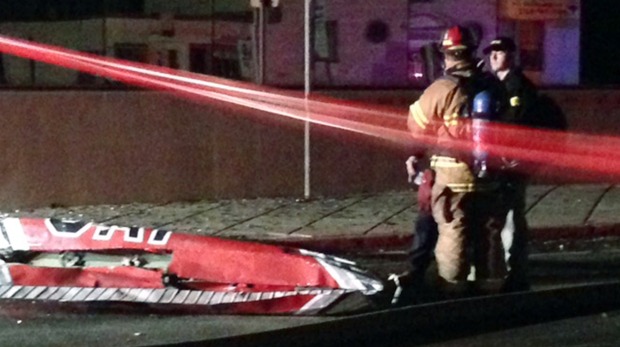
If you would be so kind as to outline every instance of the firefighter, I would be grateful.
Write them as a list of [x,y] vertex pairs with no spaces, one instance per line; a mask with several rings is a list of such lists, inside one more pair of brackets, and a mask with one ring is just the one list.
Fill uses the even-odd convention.
[[445,76],[438,79],[427,88],[416,102],[410,106],[408,125],[412,135],[434,135],[437,139],[436,149],[430,149],[431,167],[435,173],[431,196],[432,214],[438,226],[438,236],[435,255],[441,288],[448,294],[465,294],[469,288],[467,280],[471,266],[475,267],[476,288],[485,292],[496,292],[501,289],[506,273],[506,267],[500,234],[506,215],[500,193],[500,183],[488,176],[480,179],[474,169],[472,153],[453,148],[454,141],[472,136],[468,131],[474,95],[489,87],[488,79],[478,67],[474,54],[476,47],[475,40],[469,31],[458,25],[447,29],[440,44],[445,64]]

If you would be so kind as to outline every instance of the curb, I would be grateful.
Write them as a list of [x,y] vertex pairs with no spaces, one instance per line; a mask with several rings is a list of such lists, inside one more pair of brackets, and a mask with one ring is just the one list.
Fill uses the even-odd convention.
[[[319,252],[331,254],[387,255],[396,253],[400,255],[407,252],[412,243],[414,234],[401,234],[399,235],[371,236],[355,236],[347,235],[323,237],[318,237],[301,240],[293,240],[293,239],[273,241],[265,240],[257,240],[263,242],[275,244],[286,247],[302,248]],[[530,231],[530,239],[534,241],[550,241],[566,239],[575,240],[597,237],[620,237],[620,224],[612,224],[608,225],[590,225],[535,228]]]
[[340,346],[344,345],[367,346],[394,346],[413,345],[444,341],[468,334],[479,334],[500,329],[507,329],[573,317],[593,314],[620,308],[620,300],[616,293],[620,288],[620,282],[614,281],[585,285],[578,285],[556,289],[460,299],[428,304],[409,306],[381,311],[349,316],[327,322],[226,338],[192,342],[186,346],[201,346],[207,343],[213,346]]

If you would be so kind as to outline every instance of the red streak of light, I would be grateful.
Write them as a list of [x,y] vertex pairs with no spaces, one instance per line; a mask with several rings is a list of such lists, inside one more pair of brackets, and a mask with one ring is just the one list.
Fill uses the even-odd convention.
[[[466,139],[452,139],[448,142],[437,143],[437,137],[429,135],[411,135],[406,128],[406,111],[342,101],[325,97],[313,96],[306,101],[300,93],[282,91],[271,88],[165,68],[76,52],[71,50],[0,36],[0,52],[82,71],[142,87],[170,92],[182,97],[201,102],[212,100],[224,102],[290,118],[322,125],[389,141],[398,145],[426,147],[440,146],[468,153],[473,149],[473,141]],[[487,132],[492,139],[487,147],[490,154],[496,157],[506,157],[529,163],[535,163],[579,171],[581,175],[587,177],[587,173],[601,174],[616,177],[620,176],[620,159],[615,150],[620,143],[617,138],[539,130],[496,124],[487,127]],[[564,171],[560,174],[577,174]],[[527,165],[521,170],[530,170]]]
[[[329,104],[320,100],[305,100],[296,93],[280,94],[269,93],[255,88],[241,88],[235,85],[244,83],[238,82],[234,83],[220,79],[197,74],[185,73],[194,77],[193,79],[178,75],[178,71],[149,65],[125,62],[121,64],[119,60],[110,58],[104,59],[91,55],[21,40],[10,39],[0,36],[0,51],[22,57],[102,76],[138,86],[171,92],[183,97],[201,101],[208,99],[221,101],[287,117],[372,136],[383,138],[403,144],[411,141],[404,128],[404,112],[387,116],[371,109],[343,105],[335,111],[344,114],[340,118],[324,112],[331,108],[338,108],[338,104]],[[380,125],[346,119],[344,115],[354,115],[358,119],[363,117],[371,121],[369,116],[380,117],[375,123],[388,120],[391,126],[392,131],[384,124]],[[387,134],[381,135],[380,128],[386,128]]]

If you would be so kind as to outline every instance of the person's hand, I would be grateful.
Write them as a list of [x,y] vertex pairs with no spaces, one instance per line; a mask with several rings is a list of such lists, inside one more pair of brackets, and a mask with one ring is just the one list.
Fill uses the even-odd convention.
[[509,170],[515,169],[518,165],[519,167],[519,163],[517,160],[511,159],[506,158],[502,157],[502,169]]
[[412,183],[415,178],[417,174],[415,167],[416,162],[417,164],[417,159],[415,156],[411,156],[405,161],[408,178],[408,183]]

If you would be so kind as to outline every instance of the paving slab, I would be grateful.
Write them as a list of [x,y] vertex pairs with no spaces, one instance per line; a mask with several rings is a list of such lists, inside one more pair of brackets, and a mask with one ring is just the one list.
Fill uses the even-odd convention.
[[590,215],[594,207],[609,188],[605,185],[601,185],[587,184],[585,185],[572,185],[560,186],[546,194],[541,201],[534,205],[526,215],[531,229],[542,228],[553,228],[569,226],[583,226]]
[[558,187],[557,185],[528,185],[526,189],[526,211],[530,210],[547,195]]
[[620,187],[612,185],[595,207],[590,217],[586,222],[587,224],[596,226],[603,225],[620,225]]
[[227,235],[228,230],[238,225],[246,222],[283,207],[291,203],[291,199],[264,199],[259,199],[227,200],[221,202],[221,206],[217,208],[207,210],[201,213],[193,214],[182,219],[179,219],[166,225],[167,229],[209,235],[215,235],[223,237],[228,237],[235,236],[233,232],[231,235]]
[[238,236],[251,237],[256,239],[271,238],[298,237],[303,237],[303,235],[295,235],[294,232],[325,218],[343,209],[351,206],[366,198],[362,196],[356,196],[352,197],[339,199],[330,198],[306,201],[293,201],[284,206],[237,225],[226,230],[223,234],[227,236]]
[[414,221],[417,219],[417,208],[414,204],[405,208],[382,223],[369,231],[366,235],[369,236],[382,236],[395,235],[402,236],[410,234],[413,232]]
[[100,223],[106,223],[114,219],[124,216],[143,214],[157,206],[156,205],[143,203],[130,203],[132,204],[112,205],[91,205],[68,207],[49,207],[34,209],[8,211],[2,213],[3,216],[8,217],[50,218],[62,218],[79,219],[89,221],[94,221]]
[[168,228],[175,231],[183,231],[170,228],[175,222],[215,209],[219,208],[227,203],[224,201],[217,202],[209,201],[202,201],[193,203],[185,202],[179,202],[156,206],[152,206],[148,209],[140,210],[131,213],[120,215],[107,221],[108,224],[113,224],[121,226],[137,226],[159,228]]
[[353,236],[360,236],[367,235],[370,231],[406,209],[411,208],[412,203],[411,192],[407,191],[401,191],[397,192],[390,192],[371,196],[305,227],[293,233],[292,235],[310,235],[318,237],[346,235]]

